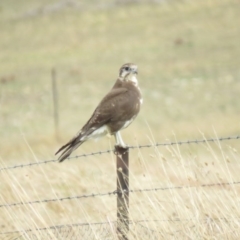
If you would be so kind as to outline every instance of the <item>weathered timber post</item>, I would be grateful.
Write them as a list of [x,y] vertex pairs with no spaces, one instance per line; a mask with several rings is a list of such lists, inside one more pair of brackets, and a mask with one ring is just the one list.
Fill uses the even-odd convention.
[[116,165],[117,169],[117,235],[119,240],[128,240],[129,222],[129,150],[128,148],[124,148],[117,146],[115,146],[115,153],[117,157],[117,161]]
[[53,114],[54,122],[55,132],[55,136],[58,141],[59,137],[59,119],[58,102],[58,96],[57,85],[56,74],[56,70],[53,68],[51,72],[52,82],[52,87],[53,103]]

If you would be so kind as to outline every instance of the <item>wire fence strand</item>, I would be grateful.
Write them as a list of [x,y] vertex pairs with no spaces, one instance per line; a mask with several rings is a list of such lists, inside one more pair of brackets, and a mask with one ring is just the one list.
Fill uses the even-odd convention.
[[[197,144],[211,142],[215,142],[232,140],[236,140],[240,139],[240,135],[236,135],[238,136],[232,136],[216,138],[201,139],[191,140],[180,141],[170,142],[161,143],[149,144],[142,145],[128,146],[130,150],[131,149],[138,149],[155,147],[166,146],[172,146],[177,145],[181,146],[182,145]],[[0,168],[0,172],[3,171],[15,169],[20,168],[29,167],[38,165],[51,163],[58,162],[58,160],[54,159],[49,159],[51,160],[47,160],[36,162],[25,163],[12,166],[8,166],[6,167]],[[67,158],[70,159],[74,159],[83,158],[91,156],[106,154],[108,154],[115,151],[112,149],[106,149],[108,150],[93,152],[74,156]]]
[[[79,235],[83,239],[96,239],[96,236],[99,236],[99,239],[115,239],[114,236],[116,228],[116,221],[107,221],[109,222],[80,223],[66,224],[49,226],[35,229],[34,228],[12,231],[0,232],[0,235],[6,237],[4,239],[46,239],[79,239]],[[159,239],[159,236],[162,236],[163,232],[159,232],[156,227],[151,228],[145,223],[154,222],[165,222],[178,223],[185,222],[185,224],[191,224],[187,227],[190,229],[194,228],[193,221],[201,221],[209,225],[214,224],[218,225],[216,221],[228,222],[235,221],[235,225],[239,227],[240,218],[236,217],[228,219],[224,217],[214,218],[209,217],[205,219],[199,219],[195,218],[183,219],[178,218],[172,219],[155,219],[131,220],[129,224],[143,234],[144,238],[142,239]],[[172,190],[192,189],[195,188],[227,187],[240,186],[240,181],[230,181],[228,182],[220,182],[200,184],[176,186],[172,185],[168,186],[163,186],[148,188],[130,189],[121,191],[120,193],[139,193],[154,192]],[[25,201],[0,204],[0,208],[10,208],[18,206],[24,206],[28,205],[55,202],[70,201],[76,199],[86,199],[91,198],[117,195],[119,191],[115,190],[115,191],[92,193],[87,194],[57,198],[38,200],[23,202]],[[180,141],[161,143],[150,144],[133,146],[129,146],[130,149],[138,149],[164,146],[168,146],[194,144],[225,141],[230,140],[236,140],[240,139],[240,135],[236,136],[231,136],[227,137]],[[57,162],[59,160],[45,160],[43,161],[4,167],[0,169],[0,171],[22,168]],[[87,154],[83,154],[68,158],[71,159],[82,158],[97,155],[114,153],[114,150],[108,149],[108,150],[89,153]],[[176,236],[178,235],[184,230],[180,229],[163,233],[167,235]]]
[[[32,232],[51,231],[57,231],[62,229],[66,229],[80,227],[95,227],[107,225],[111,226],[116,224],[116,221],[106,221],[104,222],[89,222],[77,223],[67,224],[55,225],[39,228],[32,228],[21,230],[12,231],[0,232],[0,235],[5,235],[20,234],[24,234]],[[130,220],[129,223],[131,225],[139,225],[149,231],[155,231],[148,227],[143,226],[144,223],[148,223],[155,222],[153,223],[168,222],[172,222],[170,223],[179,222],[189,222],[193,223],[195,221],[204,223],[208,224],[212,222],[222,221],[227,222],[237,221],[238,222],[240,221],[240,217],[234,217],[229,218],[223,217],[209,217],[205,218],[185,218],[179,219],[181,218],[167,219],[150,219],[134,220]]]
[[[13,207],[23,205],[28,205],[52,202],[57,202],[69,200],[78,199],[83,199],[97,197],[107,196],[111,196],[115,195],[119,192],[117,191],[109,191],[111,192],[99,193],[95,193],[84,195],[71,196],[67,197],[48,199],[40,200],[25,202],[17,202],[8,204],[4,204],[0,205],[0,208],[7,207]],[[134,193],[140,193],[154,191],[155,191],[176,190],[194,188],[198,188],[202,187],[202,188],[218,186],[228,186],[239,185],[240,181],[236,181],[232,182],[226,182],[214,183],[189,186],[183,185],[185,186],[174,186],[149,188],[141,189],[135,189],[123,190],[122,192],[127,193],[125,192]]]

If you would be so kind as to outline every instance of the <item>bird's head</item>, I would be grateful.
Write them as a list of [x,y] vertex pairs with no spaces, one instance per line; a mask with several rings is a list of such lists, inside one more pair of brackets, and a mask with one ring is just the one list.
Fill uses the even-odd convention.
[[138,73],[138,68],[136,64],[132,63],[127,63],[125,64],[120,68],[119,73],[119,78],[123,81],[130,81],[136,84],[137,84],[137,80],[136,76]]

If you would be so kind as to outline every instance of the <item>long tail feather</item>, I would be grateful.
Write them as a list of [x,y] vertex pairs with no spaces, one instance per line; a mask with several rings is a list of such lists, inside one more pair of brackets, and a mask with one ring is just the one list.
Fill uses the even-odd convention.
[[55,154],[56,155],[67,147],[71,144],[72,140],[71,141],[61,147]]
[[[81,130],[81,132],[79,132],[77,136],[76,136],[67,143],[60,148],[55,154],[55,155],[61,152],[62,152],[59,158],[58,157],[59,162],[65,161],[64,160],[68,157],[69,157],[72,152],[76,149],[84,142],[88,140],[89,134],[91,137],[92,132],[96,129],[95,128],[91,128],[86,131]],[[103,131],[100,131],[100,136],[102,132]]]
[[63,161],[70,156],[72,152],[80,146],[83,142],[81,141],[79,142],[74,143],[70,145],[69,145],[67,149],[66,148],[62,154],[61,154],[58,160],[60,161],[58,162],[62,162]]
[[81,136],[77,136],[72,139],[66,144],[61,147],[55,154],[55,155],[61,152],[62,152],[59,158],[58,157],[59,162],[65,161],[64,160],[68,157],[69,157],[72,152],[81,145],[84,141],[81,141]]

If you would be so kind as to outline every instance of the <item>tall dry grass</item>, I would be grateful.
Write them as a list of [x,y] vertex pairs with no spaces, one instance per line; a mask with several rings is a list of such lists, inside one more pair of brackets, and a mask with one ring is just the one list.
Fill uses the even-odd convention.
[[[239,100],[240,83],[239,78],[240,49],[239,44],[239,4],[237,0],[171,1],[160,4],[133,4],[100,10],[88,8],[84,11],[74,8],[63,9],[52,14],[40,14],[32,18],[26,18],[24,13],[55,2],[43,1],[24,1],[10,0],[0,2],[0,25],[1,29],[0,50],[0,168],[52,159],[56,149],[76,133],[86,121],[99,101],[112,86],[117,76],[119,66],[125,62],[136,62],[139,66],[139,82],[145,100],[140,115],[132,125],[122,133],[125,142],[132,145],[199,138],[203,138],[202,133],[209,137],[236,135],[240,131],[239,116],[240,107]],[[206,144],[136,149],[130,151],[130,185],[132,189],[142,189],[175,186],[192,186],[185,188],[154,191],[130,194],[130,216],[132,220],[161,220],[131,224],[130,238],[135,239],[212,239],[239,239],[238,184],[229,185],[202,187],[203,184],[239,181],[238,174],[239,145],[237,140]],[[58,199],[71,196],[112,191],[116,190],[115,157],[113,153],[75,159],[59,164],[55,162],[27,167],[0,171],[0,205],[49,199]],[[94,225],[89,225],[96,239],[116,238],[113,224],[109,224],[116,219],[116,202],[115,195],[90,198],[28,204],[0,208],[0,232],[42,228],[62,224],[102,222],[110,222],[101,229]],[[51,85],[51,68],[56,68],[59,94],[60,130],[60,139],[56,141],[54,133]],[[76,155],[107,149],[113,149],[114,141],[105,137],[96,143],[90,142],[83,145],[76,151]],[[75,227],[71,230],[67,229],[64,236],[56,235],[51,230],[43,231],[34,230],[37,239],[67,239],[73,237],[75,232],[90,233],[86,228]],[[35,239],[31,232],[25,233],[21,239]],[[105,234],[104,228],[109,229],[108,238]]]

